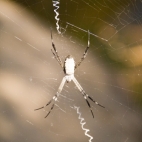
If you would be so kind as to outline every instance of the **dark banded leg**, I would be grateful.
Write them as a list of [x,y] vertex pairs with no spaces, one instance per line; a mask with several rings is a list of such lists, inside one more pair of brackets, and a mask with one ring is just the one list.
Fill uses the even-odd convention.
[[[59,87],[57,92],[53,97],[46,105],[39,108],[35,109],[35,111],[38,110],[42,109],[49,105],[52,101],[57,101],[57,99],[59,96],[61,92],[66,81],[66,77],[65,76],[62,80],[62,81]],[[49,112],[48,113],[45,117],[45,118],[50,114],[53,109],[55,105],[54,104],[56,103],[53,103],[51,107]]]
[[90,46],[90,34],[88,29],[88,45],[85,50],[83,56],[79,62],[75,65],[75,70],[79,65],[80,67],[80,65],[85,58],[87,54],[88,50]]
[[90,104],[88,100],[87,101],[88,98],[95,103],[95,104],[100,106],[101,107],[106,108],[94,100],[87,94],[85,92],[79,83],[74,76],[73,81],[83,96],[87,103],[87,104],[89,107],[93,117],[94,119],[94,115]]
[[[51,50],[56,60],[58,61],[58,63],[61,65],[61,67],[63,67],[63,64],[62,61],[59,55],[58,55],[58,51],[57,51],[54,42],[53,43],[52,30],[51,30],[51,41],[52,41],[52,47],[53,47],[53,50],[51,49]],[[54,51],[53,51],[54,50]]]
[[54,108],[54,104],[53,104],[49,112],[48,113],[45,117],[46,118],[50,113],[53,109]]

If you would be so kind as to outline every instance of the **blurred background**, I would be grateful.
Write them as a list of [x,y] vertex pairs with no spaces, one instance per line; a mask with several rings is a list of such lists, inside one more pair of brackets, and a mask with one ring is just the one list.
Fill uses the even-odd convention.
[[[0,0],[0,128],[0,142],[30,142],[32,141],[39,142],[51,141],[49,142],[62,141],[79,141],[84,142],[89,141],[89,137],[87,137],[81,127],[79,117],[74,106],[78,107],[80,112],[86,123],[84,127],[90,130],[89,134],[93,137],[92,141],[99,142],[105,141],[126,142],[141,142],[142,140],[142,83],[142,48],[141,44],[142,40],[142,0],[99,0],[60,0],[56,6],[54,3],[58,1],[46,0]],[[88,106],[80,93],[72,82],[65,85],[60,96],[57,101],[53,110],[46,119],[44,118],[52,106],[49,106],[42,110],[36,111],[33,110],[44,105],[55,95],[64,75],[62,68],[58,64],[51,51],[52,46],[51,41],[51,28],[53,32],[53,39],[60,56],[63,62],[67,55],[73,55],[76,62],[80,60],[88,43],[88,29],[90,32],[90,47],[87,56],[81,65],[75,72],[75,76],[78,81],[86,92],[89,95],[106,108],[104,109],[96,105],[90,101],[95,117],[93,119]],[[59,30],[56,29],[59,24]],[[59,35],[58,31],[62,32]],[[59,14],[57,17],[57,11]]]

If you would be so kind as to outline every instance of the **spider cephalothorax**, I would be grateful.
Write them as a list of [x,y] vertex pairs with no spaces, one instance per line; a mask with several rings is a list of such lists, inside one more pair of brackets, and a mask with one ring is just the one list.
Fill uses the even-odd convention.
[[[85,58],[87,54],[88,48],[89,50],[90,40],[89,42],[90,38],[90,34],[88,30],[88,46],[87,46],[83,55],[83,56],[80,61],[76,64],[73,57],[70,55],[68,55],[65,59],[64,64],[63,64],[61,59],[60,56],[59,56],[53,41],[52,32],[51,33],[51,38],[53,50],[51,49],[52,52],[55,58],[63,69],[64,73],[65,73],[65,77],[63,77],[62,81],[59,87],[57,92],[53,97],[46,105],[41,107],[37,109],[34,110],[38,110],[44,108],[44,107],[49,105],[52,101],[57,101],[57,99],[59,96],[62,90],[65,83],[66,82],[68,82],[73,81],[83,96],[87,103],[87,104],[89,107],[93,117],[94,119],[94,115],[90,104],[88,100],[89,99],[95,103],[95,104],[100,106],[104,108],[104,106],[103,106],[94,100],[87,94],[85,92],[79,83],[74,76],[75,69],[79,66],[80,66],[80,65]],[[50,113],[53,109],[54,107],[54,103],[53,103],[50,110],[46,116],[45,115],[45,119]]]

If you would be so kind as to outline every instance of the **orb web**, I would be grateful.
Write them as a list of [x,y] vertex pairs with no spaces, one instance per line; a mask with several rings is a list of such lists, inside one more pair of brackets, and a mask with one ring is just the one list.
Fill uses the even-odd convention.
[[[141,111],[142,101],[141,95],[142,91],[141,87],[142,83],[142,56],[141,41],[142,37],[141,33],[142,27],[141,19],[142,11],[141,13],[142,1],[138,0],[104,0],[100,1],[94,0],[66,0],[54,1],[40,0],[36,1],[26,0],[15,0],[13,1],[1,1],[0,4],[0,85],[0,119],[2,123],[0,134],[1,141],[23,142],[40,141],[89,141],[89,138],[85,135],[80,123],[79,112],[86,123],[84,126],[89,130],[88,135],[93,137],[93,141],[105,141],[126,142],[141,141],[142,124],[141,126],[142,115]],[[38,111],[33,110],[44,105],[55,95],[64,75],[62,68],[58,64],[51,51],[52,45],[50,32],[52,27],[54,43],[63,62],[67,55],[73,55],[76,62],[79,62],[88,43],[88,29],[90,33],[90,47],[87,55],[85,59],[75,72],[75,76],[87,94],[105,107],[104,109],[90,102],[94,115],[94,120],[84,99],[73,82],[66,83],[57,101],[53,110],[47,118],[44,118],[52,106],[47,106],[45,109]],[[78,113],[74,106],[80,109]],[[58,4],[54,5],[56,1]]]

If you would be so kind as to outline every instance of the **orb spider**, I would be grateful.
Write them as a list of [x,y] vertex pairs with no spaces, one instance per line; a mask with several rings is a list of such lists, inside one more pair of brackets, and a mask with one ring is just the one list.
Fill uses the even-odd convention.
[[[97,105],[99,105],[101,107],[106,108],[100,104],[87,94],[86,94],[84,90],[77,80],[74,76],[75,68],[76,70],[79,65],[80,67],[80,65],[85,58],[87,54],[88,50],[90,46],[90,34],[88,30],[88,46],[87,46],[81,59],[76,65],[74,59],[71,55],[68,55],[65,59],[64,64],[62,61],[59,55],[58,56],[58,52],[53,41],[52,30],[51,33],[51,38],[53,50],[52,48],[51,50],[55,58],[62,68],[65,74],[59,87],[56,94],[53,97],[46,105],[36,109],[34,110],[39,110],[44,108],[49,105],[52,101],[57,101],[57,99],[59,96],[64,86],[65,82],[68,82],[66,83],[73,81],[78,89],[81,93],[86,101],[87,104],[90,110],[93,117],[94,119],[94,115],[92,109],[92,108],[88,100],[89,99]],[[45,117],[45,118],[50,114],[54,107],[55,103],[53,103],[51,107],[49,112],[48,113]]]

